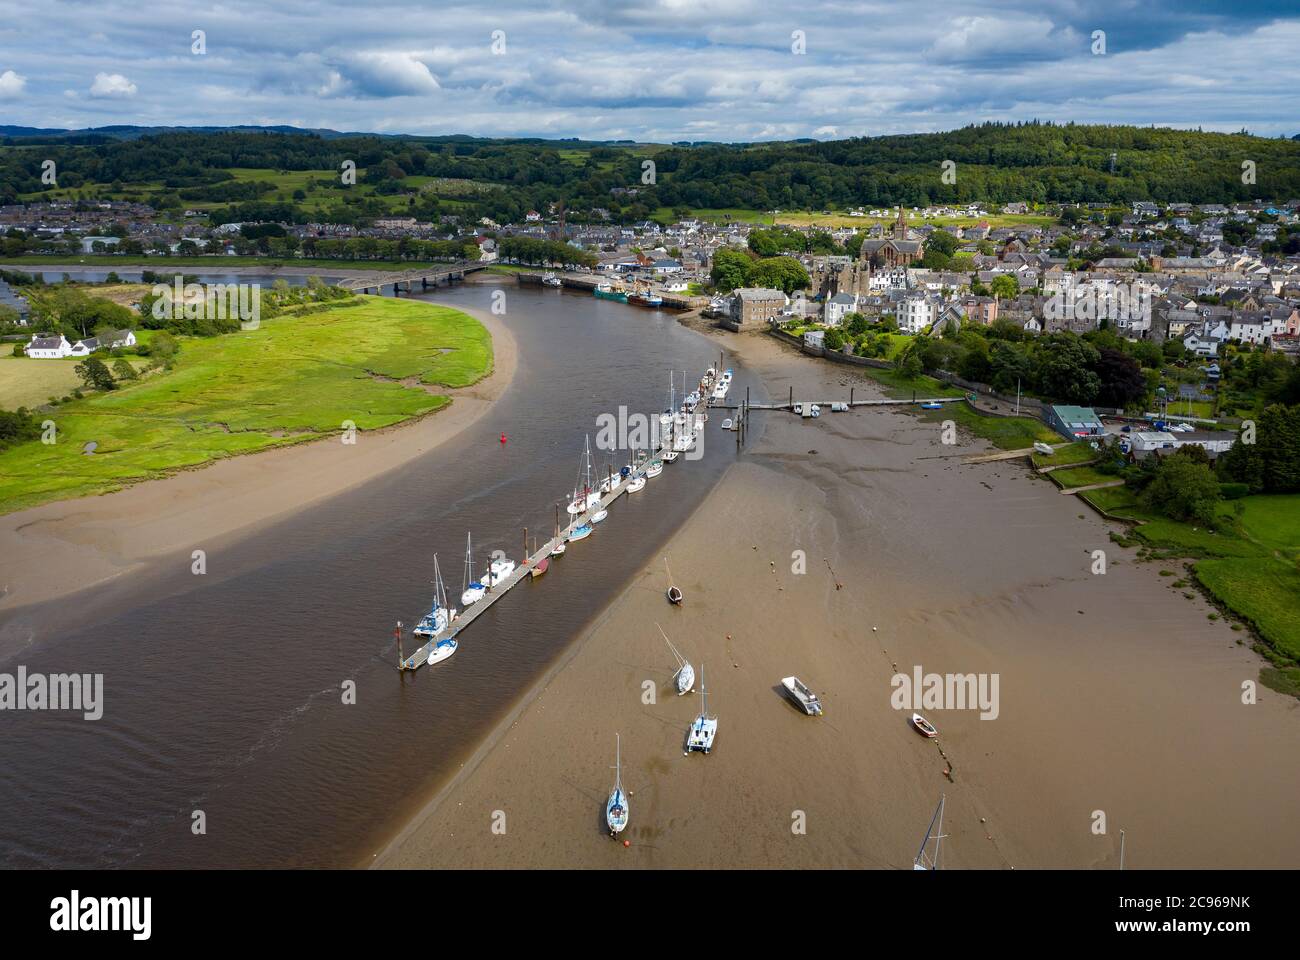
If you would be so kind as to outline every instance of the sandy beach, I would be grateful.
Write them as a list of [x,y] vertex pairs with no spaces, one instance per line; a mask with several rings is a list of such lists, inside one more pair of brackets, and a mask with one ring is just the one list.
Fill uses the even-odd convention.
[[493,338],[494,368],[488,376],[468,388],[438,391],[453,397],[453,403],[426,417],[378,431],[360,433],[356,445],[324,440],[231,458],[101,496],[62,501],[0,516],[0,613],[67,595],[137,570],[159,557],[233,537],[356,487],[397,468],[457,435],[485,414],[510,385],[518,362],[515,338],[499,318],[485,311],[468,311],[486,326]]
[[[1199,596],[1191,600],[1108,538],[1113,525],[1018,462],[962,465],[960,456],[988,449],[974,437],[943,447],[938,426],[887,408],[799,419],[784,413],[764,413],[764,430],[664,550],[687,601],[677,609],[666,603],[664,561],[656,555],[421,811],[371,862],[380,867],[755,867],[909,868],[941,793],[946,795],[944,866],[981,868],[1117,867],[1120,829],[1126,830],[1126,867],[1287,867],[1300,862],[1300,836],[1288,828],[1300,790],[1300,703],[1261,688],[1257,705],[1241,703],[1241,684],[1257,678],[1260,660]],[[771,394],[831,397],[874,389],[855,372],[809,358],[765,336],[711,334],[761,378]],[[998,716],[984,721],[976,710],[925,710],[940,730],[937,742],[919,737],[891,702],[891,676],[923,671],[998,676]],[[713,754],[682,756],[684,735],[701,704],[698,692],[676,697],[669,681],[675,665],[656,623],[705,677],[719,733]],[[602,825],[617,732],[622,738],[623,782],[630,795],[629,847],[610,840]],[[814,688],[827,704],[824,718],[807,718],[779,693],[780,679],[794,673]],[[1095,549],[1108,553],[1107,574],[1090,571]],[[796,572],[796,550],[806,554],[806,572]],[[707,426],[720,441],[719,416]]]

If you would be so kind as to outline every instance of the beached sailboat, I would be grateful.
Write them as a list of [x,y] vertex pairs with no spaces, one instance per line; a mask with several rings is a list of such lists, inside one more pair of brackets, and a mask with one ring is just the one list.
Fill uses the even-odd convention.
[[673,582],[667,559],[665,556],[665,566],[668,577],[668,586],[666,594],[668,601],[674,605],[680,605],[683,600],[683,593]]
[[702,665],[700,675],[700,683],[702,702],[701,714],[697,717],[688,731],[684,756],[694,751],[699,751],[708,754],[712,749],[716,735],[718,724],[717,718],[709,716],[707,708],[707,695],[704,678],[704,671]]
[[611,837],[615,836],[627,826],[629,815],[629,806],[627,798],[621,784],[621,738],[616,733],[616,779],[615,784],[607,800],[605,813],[607,826],[610,832]]
[[462,606],[466,607],[482,598],[486,592],[486,586],[474,579],[473,568],[471,535],[467,533],[467,547],[463,577],[463,590],[461,598]]
[[[939,870],[940,856],[940,841],[946,837],[942,833],[942,821],[946,796],[941,794],[941,798],[926,832],[919,850],[914,860],[913,870]],[[927,847],[933,838],[934,844],[934,853],[932,859],[927,852]]]
[[678,668],[672,677],[676,691],[679,696],[688,693],[693,688],[695,677],[693,666],[684,658],[667,637],[661,627],[657,623],[656,625],[678,663]]
[[445,587],[441,574],[436,553],[434,557],[435,589],[435,596],[431,610],[419,622],[413,632],[414,636],[431,637],[443,631],[449,625],[456,615],[457,610],[448,606]]

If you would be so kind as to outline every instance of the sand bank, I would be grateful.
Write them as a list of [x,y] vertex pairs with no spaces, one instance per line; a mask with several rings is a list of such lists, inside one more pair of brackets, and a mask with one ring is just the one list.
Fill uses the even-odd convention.
[[[878,408],[801,420],[768,412],[764,431],[665,548],[687,600],[679,609],[665,603],[662,559],[656,556],[442,790],[373,862],[383,867],[909,867],[940,794],[946,794],[944,863],[954,867],[1117,867],[1120,829],[1127,831],[1126,867],[1293,866],[1300,861],[1300,837],[1286,828],[1299,787],[1300,703],[1263,690],[1254,706],[1241,703],[1241,683],[1257,678],[1260,661],[1199,597],[1191,600],[1107,538],[1113,526],[1016,463],[960,464],[960,456],[987,448],[976,438],[943,447],[938,425]],[[925,710],[940,729],[938,742],[919,737],[891,702],[891,676],[923,671],[999,676],[998,716],[984,721],[976,710]],[[812,360],[763,336],[719,338],[775,395],[872,389],[857,373]],[[683,737],[701,699],[670,690],[673,661],[655,623],[707,677],[710,709],[721,725],[714,754],[682,756]],[[622,737],[623,781],[630,794],[629,848],[608,839],[602,821],[617,731]],[[806,718],[778,693],[781,676],[799,675],[824,697],[826,716]],[[1107,550],[1107,574],[1092,574],[1094,549]],[[804,551],[807,572],[795,573],[796,551]]]
[[52,503],[0,517],[0,612],[53,599],[135,571],[155,558],[244,531],[284,517],[397,468],[457,435],[485,414],[511,383],[518,363],[515,339],[498,317],[480,311],[466,310],[487,327],[493,339],[494,367],[490,375],[468,388],[444,391],[454,402],[422,419],[359,435],[356,445],[344,445],[335,438],[226,459],[163,479],[144,482],[110,494]]

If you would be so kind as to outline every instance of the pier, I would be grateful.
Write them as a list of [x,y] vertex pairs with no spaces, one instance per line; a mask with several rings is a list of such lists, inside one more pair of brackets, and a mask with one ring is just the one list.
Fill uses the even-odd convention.
[[513,572],[499,583],[489,588],[484,596],[464,610],[443,630],[418,647],[411,655],[399,657],[399,668],[404,671],[417,669],[426,664],[429,654],[438,643],[455,637],[517,584],[531,576],[531,572],[541,560],[549,557],[557,544],[567,542],[567,534],[577,526],[589,521],[590,514],[607,507],[625,493],[627,486],[633,479],[644,475],[649,464],[663,456],[671,447],[663,446],[632,470],[600,500],[597,506],[573,517],[569,524],[559,536],[550,538],[534,553],[526,557]]

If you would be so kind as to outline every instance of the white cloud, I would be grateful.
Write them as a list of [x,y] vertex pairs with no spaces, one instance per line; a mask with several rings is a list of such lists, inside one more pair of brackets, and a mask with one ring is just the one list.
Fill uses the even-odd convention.
[[101,72],[96,75],[89,92],[92,98],[102,99],[127,98],[135,96],[137,89],[136,85],[120,74],[110,74]]
[[12,70],[5,70],[0,76],[0,99],[9,99],[18,97],[24,89],[26,84],[26,78],[16,73]]
[[412,53],[378,51],[355,54],[342,68],[343,75],[350,81],[350,89],[363,96],[381,97],[426,95],[437,91],[440,85],[425,63]]

